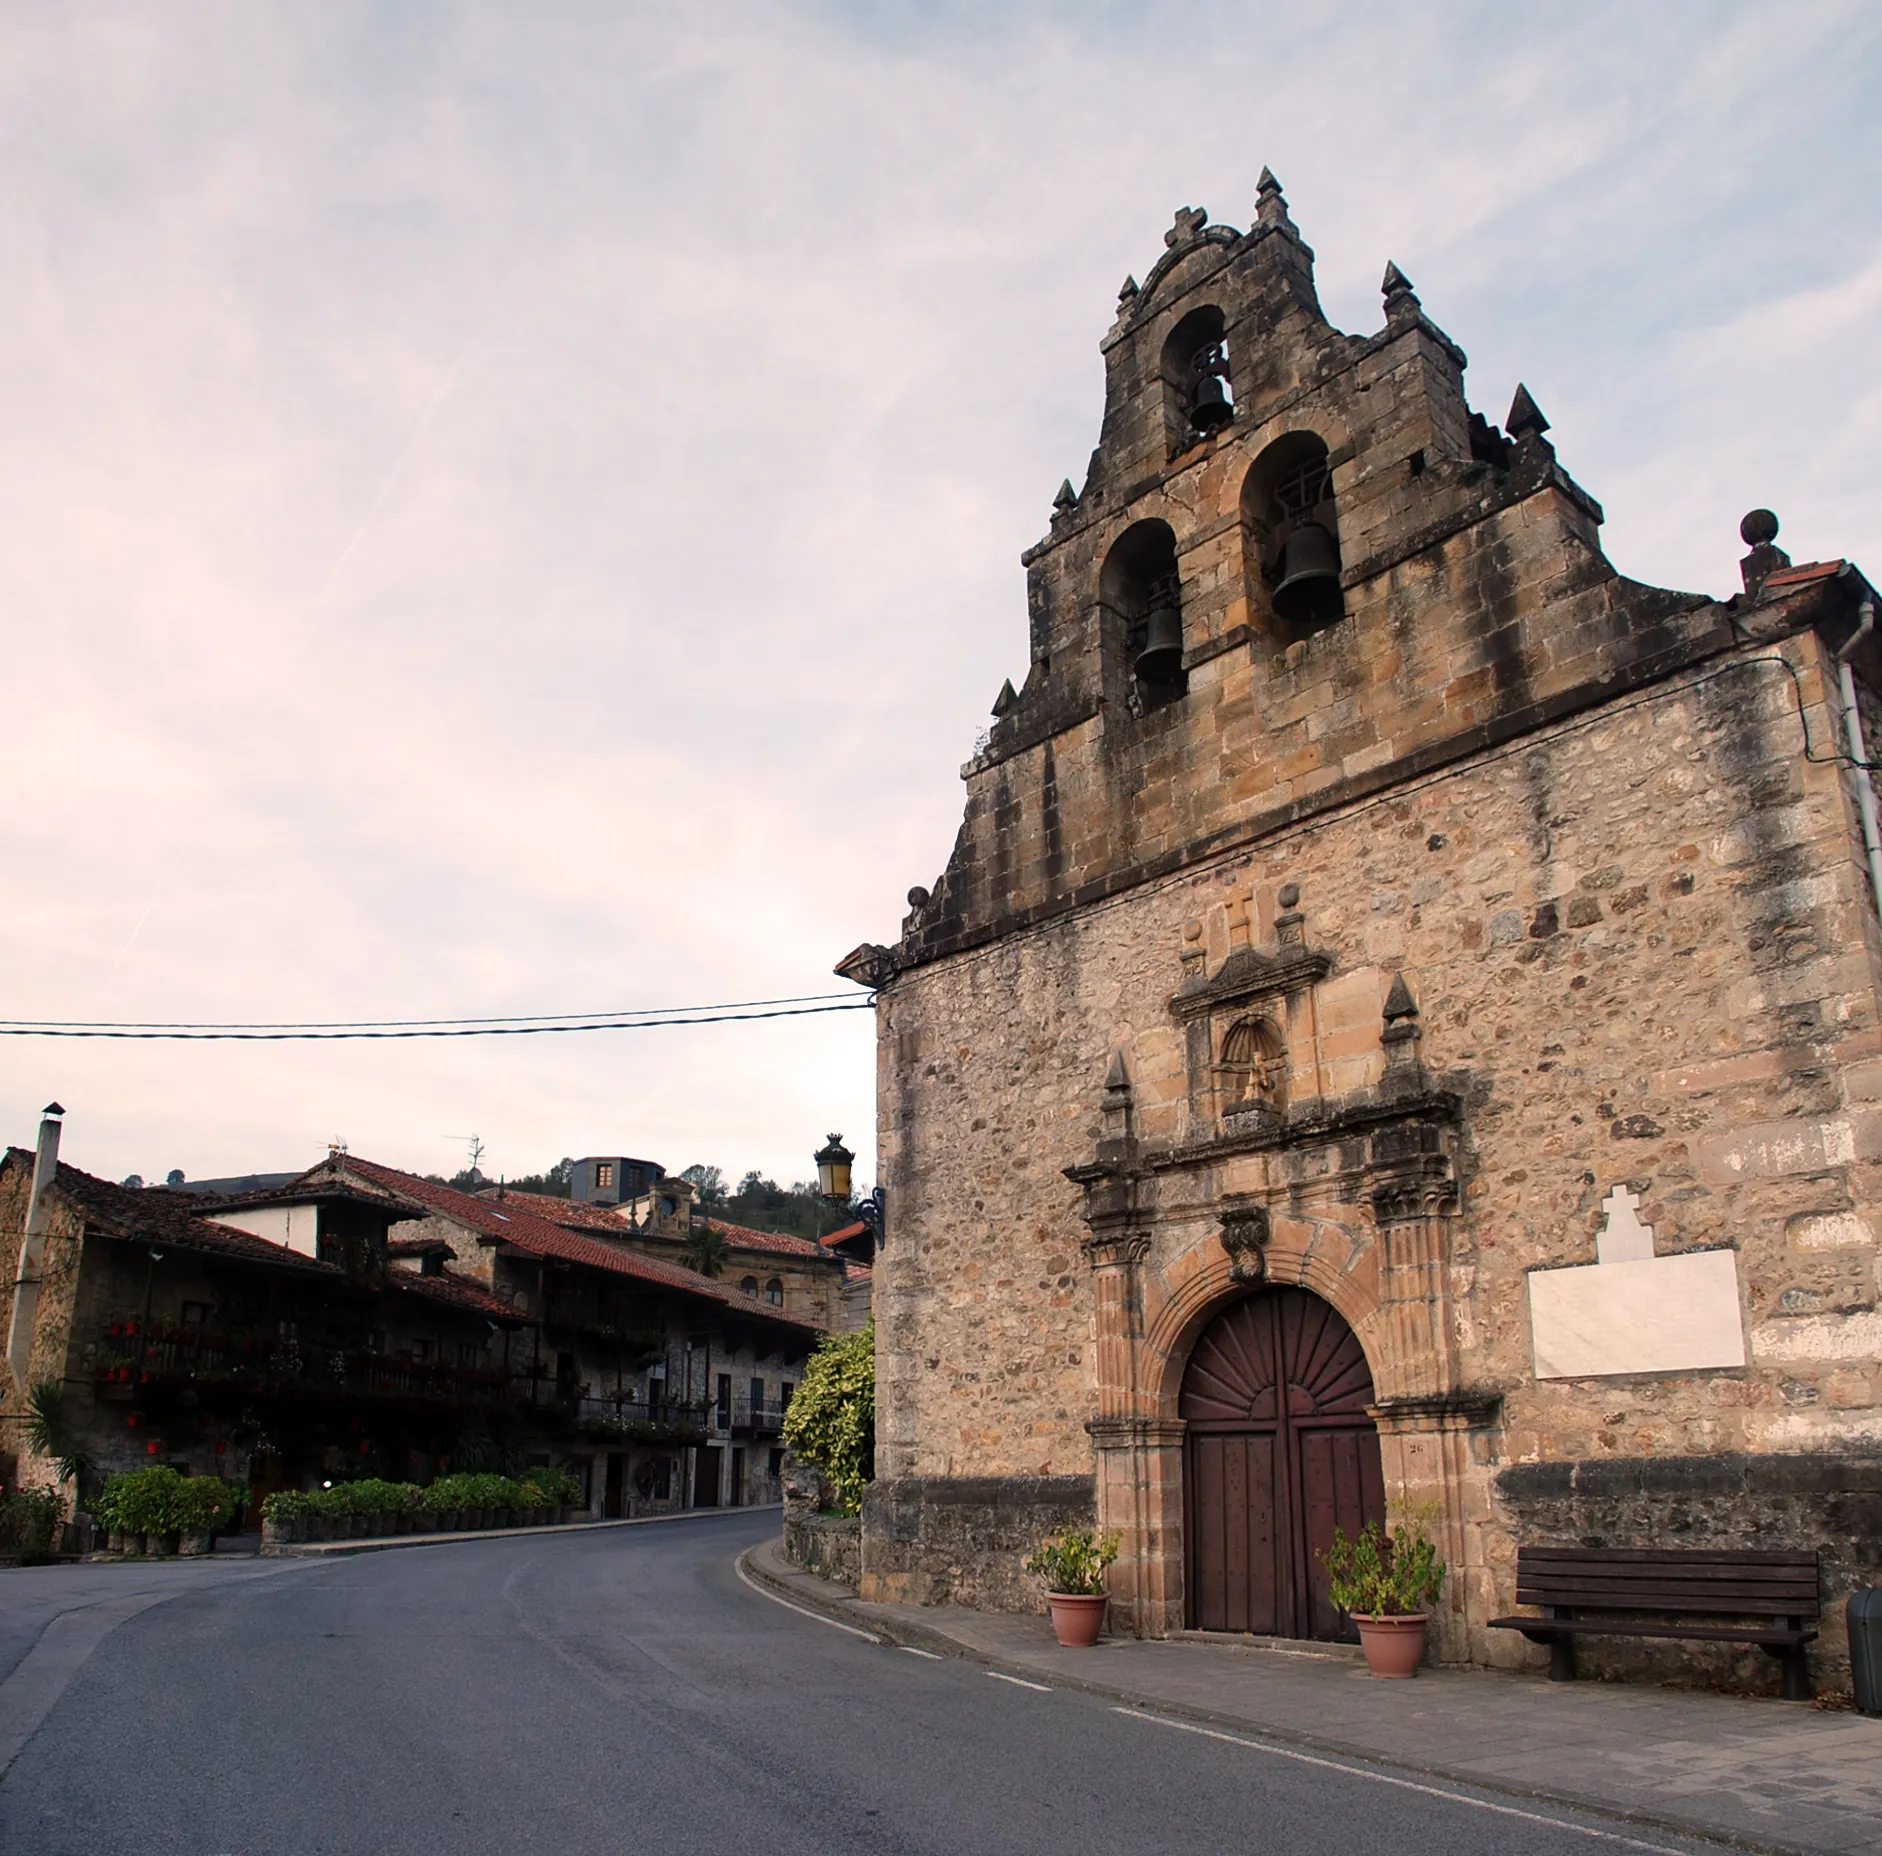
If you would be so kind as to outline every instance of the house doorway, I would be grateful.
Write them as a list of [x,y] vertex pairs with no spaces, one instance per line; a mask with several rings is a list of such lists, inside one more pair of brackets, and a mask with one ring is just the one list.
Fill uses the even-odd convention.
[[1186,1608],[1189,1627],[1299,1638],[1335,1639],[1354,1635],[1330,1601],[1319,1555],[1339,1526],[1350,1536],[1370,1520],[1384,1520],[1383,1480],[1377,1428],[1368,1414],[1375,1392],[1363,1350],[1352,1329],[1331,1305],[1303,1288],[1283,1287],[1259,1292],[1225,1308],[1197,1339],[1184,1375],[1179,1410],[1186,1422]]

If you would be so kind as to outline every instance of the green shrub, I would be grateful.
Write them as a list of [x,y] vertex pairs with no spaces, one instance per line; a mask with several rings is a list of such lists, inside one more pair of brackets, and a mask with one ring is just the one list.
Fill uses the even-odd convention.
[[248,1498],[247,1486],[213,1477],[187,1477],[167,1466],[157,1465],[111,1478],[93,1507],[94,1517],[106,1531],[131,1534],[208,1533],[227,1525],[237,1506]]
[[1377,1521],[1368,1522],[1352,1540],[1337,1526],[1332,1543],[1319,1555],[1329,1574],[1330,1595],[1337,1606],[1353,1616],[1408,1615],[1424,1611],[1438,1598],[1447,1569],[1427,1531],[1432,1510],[1407,1510],[1395,1531],[1389,1535]]
[[281,1490],[267,1496],[261,1506],[264,1520],[277,1525],[285,1525],[303,1522],[312,1516],[316,1511],[310,1497],[301,1491]]
[[22,1564],[42,1564],[51,1559],[59,1530],[65,1518],[65,1504],[60,1490],[53,1489],[22,1489],[0,1497],[0,1548],[17,1554]]
[[568,1469],[542,1467],[529,1470],[526,1481],[540,1492],[542,1506],[577,1506],[583,1501],[580,1480]]
[[1042,1579],[1048,1592],[1063,1595],[1098,1595],[1105,1591],[1105,1569],[1116,1559],[1121,1541],[1116,1533],[1099,1537],[1083,1530],[1071,1529],[1046,1541],[1026,1560],[1024,1569]]
[[806,1366],[804,1377],[784,1418],[784,1442],[821,1472],[831,1486],[840,1513],[860,1513],[863,1491],[873,1476],[875,1396],[875,1332],[873,1320],[859,1332],[826,1337]]

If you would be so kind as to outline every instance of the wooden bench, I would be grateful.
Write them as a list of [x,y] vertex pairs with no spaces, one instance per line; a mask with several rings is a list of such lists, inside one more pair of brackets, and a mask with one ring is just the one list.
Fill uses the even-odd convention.
[[[1820,1599],[1817,1557],[1814,1552],[1742,1551],[1686,1551],[1522,1546],[1518,1552],[1517,1603],[1541,1607],[1542,1616],[1509,1616],[1491,1620],[1491,1628],[1519,1630],[1530,1641],[1550,1644],[1552,1680],[1575,1679],[1575,1638],[1592,1634],[1754,1643],[1782,1661],[1786,1699],[1813,1700],[1803,1646],[1815,1638]],[[1709,1619],[1704,1623],[1662,1622],[1663,1617]]]

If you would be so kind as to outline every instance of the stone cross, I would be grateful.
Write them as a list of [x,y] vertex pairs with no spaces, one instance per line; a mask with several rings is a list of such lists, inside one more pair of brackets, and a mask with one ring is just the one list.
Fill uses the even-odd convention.
[[1177,212],[1171,229],[1164,234],[1166,246],[1172,249],[1197,239],[1208,222],[1207,210],[1184,207]]
[[1653,1226],[1641,1223],[1637,1216],[1640,1198],[1623,1183],[1613,1188],[1602,1203],[1606,1215],[1603,1229],[1597,1236],[1597,1257],[1600,1264],[1649,1261],[1655,1257]]

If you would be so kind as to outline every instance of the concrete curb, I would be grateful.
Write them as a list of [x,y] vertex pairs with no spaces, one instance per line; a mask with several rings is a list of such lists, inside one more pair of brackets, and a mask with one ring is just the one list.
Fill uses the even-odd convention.
[[[1394,1776],[1437,1781],[1461,1791],[1558,1807],[1600,1822],[1707,1842],[1754,1856],[1824,1856],[1822,1848],[1752,1839],[1726,1828],[1586,1798],[1545,1787],[1498,1782],[1433,1761],[1413,1763],[1349,1743],[1173,1702],[1137,1691],[991,1655],[937,1629],[830,1592],[830,1582],[782,1563],[777,1540],[746,1549],[735,1562],[749,1579],[783,1600],[894,1646],[917,1648],[1031,1681],[1041,1681],[1158,1715],[1234,1733],[1248,1740],[1327,1757]],[[1244,1654],[1302,1654],[1298,1652],[1272,1652],[1257,1646],[1235,1646]]]
[[480,1530],[456,1530],[420,1535],[400,1535],[321,1542],[295,1543],[260,1547],[258,1557],[320,1559],[387,1550],[448,1545],[498,1539],[552,1537],[780,1509],[781,1505],[774,1503],[731,1508],[693,1508],[666,1514],[620,1519]]

